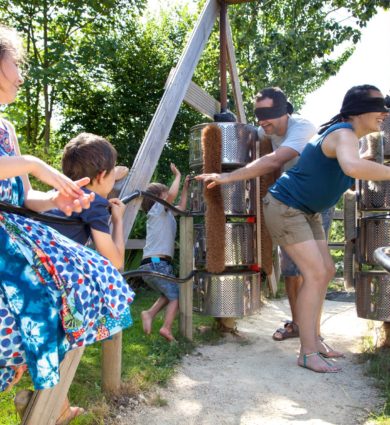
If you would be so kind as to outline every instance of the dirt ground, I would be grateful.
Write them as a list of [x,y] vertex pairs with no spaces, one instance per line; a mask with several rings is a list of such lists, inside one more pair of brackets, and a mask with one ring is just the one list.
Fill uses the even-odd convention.
[[144,402],[130,408],[122,408],[116,419],[118,425],[280,425],[288,424],[341,425],[368,424],[369,412],[377,410],[383,402],[372,378],[367,377],[365,373],[367,366],[358,359],[362,337],[368,334],[368,321],[356,317],[354,302],[325,301],[322,332],[329,344],[345,352],[346,358],[337,361],[343,368],[342,372],[334,374],[319,374],[296,366],[296,358],[299,347],[299,339],[291,339],[280,342],[273,341],[271,336],[276,327],[280,326],[282,321],[289,318],[288,300],[274,300],[264,305],[260,313],[240,320],[238,324],[239,331],[247,338],[247,342],[239,341],[231,337],[225,338],[217,345],[200,347],[192,354],[186,357],[168,386],[156,390],[163,406],[157,407]]

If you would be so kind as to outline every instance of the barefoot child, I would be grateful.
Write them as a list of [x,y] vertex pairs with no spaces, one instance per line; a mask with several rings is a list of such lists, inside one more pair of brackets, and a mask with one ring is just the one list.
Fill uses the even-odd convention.
[[[143,270],[154,271],[169,275],[173,275],[172,261],[174,254],[174,245],[176,234],[176,221],[171,210],[166,208],[161,204],[145,197],[142,203],[142,208],[147,214],[147,229],[146,244],[143,253],[143,258],[140,269]],[[159,292],[160,296],[154,304],[147,310],[141,313],[144,332],[147,334],[151,333],[153,320],[157,313],[166,307],[166,312],[163,326],[160,330],[160,335],[170,341],[174,340],[172,333],[172,324],[179,307],[179,288],[175,283],[156,277],[143,277],[143,280],[152,288]],[[174,164],[171,164],[171,170],[174,175],[174,180],[170,188],[160,183],[151,183],[146,191],[172,204],[178,195],[180,183],[181,174]],[[179,205],[175,207],[181,210],[185,210],[186,206],[188,187],[188,176],[183,187]]]

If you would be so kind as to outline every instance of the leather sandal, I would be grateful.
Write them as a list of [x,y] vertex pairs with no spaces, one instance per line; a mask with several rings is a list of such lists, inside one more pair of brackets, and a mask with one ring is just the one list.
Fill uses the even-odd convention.
[[[291,321],[286,321],[284,327],[276,330],[272,337],[275,341],[282,341],[286,339],[299,337],[299,330],[298,326],[295,322]],[[279,333],[280,337],[278,335]]]

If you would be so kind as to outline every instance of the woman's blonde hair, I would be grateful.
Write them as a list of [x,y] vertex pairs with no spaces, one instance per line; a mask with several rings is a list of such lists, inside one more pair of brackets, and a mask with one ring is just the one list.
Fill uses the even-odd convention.
[[0,60],[2,60],[5,54],[9,53],[15,61],[16,60],[20,64],[24,62],[25,58],[25,53],[22,40],[21,38],[15,30],[4,25],[0,24]]

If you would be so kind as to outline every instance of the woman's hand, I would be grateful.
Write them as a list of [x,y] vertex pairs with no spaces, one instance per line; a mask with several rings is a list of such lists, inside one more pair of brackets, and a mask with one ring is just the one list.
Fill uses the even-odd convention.
[[51,186],[59,191],[62,195],[71,197],[72,198],[78,198],[84,196],[84,192],[79,187],[84,186],[89,183],[90,179],[86,177],[86,178],[79,180],[80,184],[73,181],[69,178],[57,170],[38,158],[30,156],[25,156],[31,163],[31,169],[30,173],[43,182]]
[[84,209],[88,209],[95,198],[95,194],[93,192],[89,193],[85,193],[79,188],[89,183],[89,178],[86,177],[77,181],[73,182],[81,192],[81,195],[72,196],[70,195],[64,194],[58,191],[54,193],[52,197],[52,201],[56,207],[69,217],[73,212],[80,212]]

